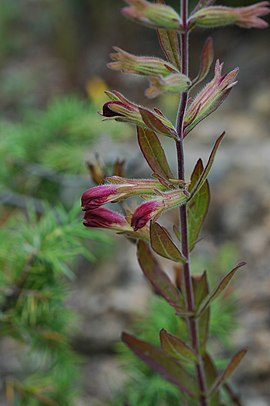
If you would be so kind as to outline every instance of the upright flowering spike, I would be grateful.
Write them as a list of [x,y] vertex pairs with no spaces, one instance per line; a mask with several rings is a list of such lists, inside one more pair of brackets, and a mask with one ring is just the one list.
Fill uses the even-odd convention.
[[150,27],[154,28],[158,27],[170,29],[180,30],[181,25],[181,21],[180,17],[175,10],[171,7],[166,5],[154,3],[144,0],[124,0],[130,5],[122,9],[122,13],[127,17],[139,22]]
[[112,202],[116,202],[128,197],[133,196],[145,194],[154,194],[156,189],[161,191],[166,189],[162,184],[155,180],[131,180],[123,178],[117,177],[113,177],[106,179],[115,184],[107,184],[93,187],[85,191],[82,196],[81,203],[84,210],[93,210],[105,204]]
[[153,57],[136,56],[125,51],[117,47],[113,47],[116,52],[110,55],[113,62],[109,63],[107,66],[111,69],[119,71],[126,73],[131,73],[140,75],[153,76],[161,75],[162,76],[167,76],[174,72],[178,72],[174,65],[170,63],[159,58]]
[[135,211],[132,216],[131,225],[134,229],[136,231],[146,225],[149,220],[153,219],[157,219],[165,210],[171,209],[180,205],[186,202],[188,198],[186,194],[182,191],[174,191],[172,192],[160,193],[160,196],[155,199],[149,200],[141,204]]
[[201,121],[217,109],[223,102],[230,92],[232,88],[237,82],[235,80],[238,73],[238,69],[237,68],[225,75],[222,75],[222,68],[223,64],[220,64],[219,60],[217,60],[215,68],[215,75],[213,80],[205,86],[205,87],[195,98],[188,108],[185,118],[185,136]]
[[209,28],[234,24],[244,28],[258,28],[262,29],[268,27],[268,23],[259,17],[269,14],[270,10],[268,1],[264,1],[253,5],[245,7],[241,7],[235,8],[230,7],[216,6],[203,8],[194,13],[191,18],[191,22],[198,26]]
[[153,77],[149,78],[150,86],[145,92],[146,96],[150,98],[154,98],[164,93],[176,93],[178,94],[184,92],[188,89],[191,84],[190,80],[187,76],[180,73],[173,73],[168,76],[164,78],[161,76]]
[[125,231],[132,231],[132,229],[123,215],[108,209],[104,208],[98,208],[94,210],[87,210],[84,215],[84,220],[83,224],[87,227],[100,228],[106,228],[124,232]]
[[160,111],[156,109],[153,111],[131,102],[120,93],[115,91],[113,92],[105,92],[109,97],[112,100],[104,104],[103,109],[101,115],[107,119],[112,119],[123,122],[128,122],[144,128],[149,128],[167,136],[172,137],[176,137],[176,130],[172,124]]

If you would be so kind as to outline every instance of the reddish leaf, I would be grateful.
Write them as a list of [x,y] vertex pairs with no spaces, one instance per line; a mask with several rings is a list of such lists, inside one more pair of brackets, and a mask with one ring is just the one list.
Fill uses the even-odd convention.
[[126,333],[122,333],[122,338],[123,342],[140,358],[148,365],[154,370],[163,376],[163,378],[177,386],[181,391],[187,394],[192,397],[197,397],[197,392],[193,378],[185,371],[186,370],[170,356],[160,349],[148,343]]
[[231,375],[237,367],[245,355],[247,351],[245,348],[234,355],[233,357],[226,368],[223,372],[216,380],[209,392],[210,396],[214,394],[225,382]]
[[224,277],[214,291],[211,292],[204,300],[201,304],[198,310],[198,316],[200,316],[211,304],[226,288],[233,277],[238,270],[240,268],[247,264],[245,262],[241,262],[231,271]]
[[146,129],[138,128],[138,142],[141,150],[145,158],[153,172],[162,178],[167,179],[173,177],[172,173],[169,167],[164,151],[158,138],[156,134],[151,131]]
[[219,137],[215,143],[210,155],[206,166],[199,178],[195,186],[192,190],[191,194],[190,199],[198,192],[205,182],[207,178],[213,164],[215,156],[219,146],[225,135],[225,132],[223,132],[220,137]]
[[154,131],[156,131],[162,134],[175,139],[176,137],[176,133],[174,129],[169,126],[169,124],[172,125],[168,121],[168,125],[165,124],[166,120],[166,119],[163,114],[162,116],[163,120],[159,119],[159,117],[149,110],[145,108],[139,106],[139,110],[142,118],[146,126]]
[[[198,238],[202,225],[207,213],[210,201],[210,191],[207,179],[198,192],[192,199],[188,201],[188,225],[189,247],[190,252],[194,248]],[[190,190],[195,187],[196,183],[203,172],[203,166],[201,158],[197,163],[191,176]]]
[[155,222],[151,222],[150,229],[150,235],[151,245],[154,251],[163,257],[171,260],[177,262],[186,262],[183,256],[172,240],[168,231],[162,226]]
[[[207,385],[208,388],[212,386],[214,382],[215,382],[218,375],[218,372],[211,357],[208,353],[205,353],[204,357],[203,358],[205,373]],[[209,400],[209,406],[220,406],[220,398],[218,390]]]
[[151,284],[156,292],[160,295],[174,308],[179,311],[183,310],[184,304],[183,298],[180,293],[163,270],[160,267],[160,266],[152,254],[148,245],[144,241],[139,241],[137,248],[137,254],[139,263],[144,274]]
[[179,44],[178,35],[176,31],[170,30],[161,29],[157,29],[157,32],[160,45],[165,55],[169,62],[170,62],[177,67],[176,68],[180,71],[181,70],[180,53],[180,48]]
[[189,192],[191,192],[194,188],[199,179],[203,172],[203,163],[201,157],[197,162],[194,168],[190,178]]
[[211,37],[208,37],[204,44],[201,56],[200,69],[198,75],[194,81],[193,82],[193,87],[203,81],[209,72],[210,69],[214,59],[214,52],[213,41]]
[[195,353],[192,348],[191,348],[184,342],[178,338],[170,334],[164,329],[163,328],[160,332],[160,338],[162,349],[168,354],[172,357],[176,359],[181,361],[186,360],[195,362],[197,361],[197,357]]
[[[193,287],[195,302],[196,310],[200,306],[203,301],[207,297],[209,290],[206,271],[201,275],[193,275],[192,278]],[[198,320],[199,337],[200,349],[201,353],[204,354],[206,347],[206,342],[208,337],[209,329],[209,325],[210,313],[209,308]]]

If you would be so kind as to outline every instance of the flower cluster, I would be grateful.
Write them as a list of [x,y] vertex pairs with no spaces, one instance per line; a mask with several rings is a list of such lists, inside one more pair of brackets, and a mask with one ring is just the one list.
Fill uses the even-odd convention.
[[[152,219],[156,219],[165,211],[180,205],[187,200],[187,193],[183,190],[179,189],[175,190],[169,190],[162,184],[158,181],[149,179],[133,180],[114,176],[106,180],[111,183],[93,187],[85,191],[82,196],[81,202],[84,212],[84,225],[88,227],[95,227],[108,228],[127,233],[141,229]],[[149,195],[152,198],[141,204],[134,212],[130,218],[106,208],[101,207],[108,203],[118,202],[133,196],[141,196],[145,197]]]

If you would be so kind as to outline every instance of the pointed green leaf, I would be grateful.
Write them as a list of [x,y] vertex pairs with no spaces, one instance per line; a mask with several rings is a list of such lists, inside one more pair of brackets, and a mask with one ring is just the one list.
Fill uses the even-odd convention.
[[195,186],[203,172],[203,168],[204,170],[202,159],[200,158],[197,162],[194,168],[190,178],[189,193],[190,191],[191,193]]
[[164,329],[163,328],[160,332],[160,338],[162,349],[168,354],[172,357],[176,359],[181,361],[186,360],[195,362],[197,361],[197,357],[193,349],[180,339],[170,334]]
[[177,310],[183,310],[184,304],[183,298],[177,288],[173,284],[165,272],[161,268],[157,261],[153,255],[147,243],[139,240],[137,247],[137,253],[138,261],[143,272],[145,276],[151,284],[156,292],[160,295],[173,307]]
[[[206,271],[201,275],[192,275],[192,281],[196,308],[197,310],[203,301],[207,297],[209,290]],[[198,323],[199,336],[200,350],[201,354],[205,354],[206,344],[207,340],[209,331],[209,325],[210,313],[209,309],[199,318]]]
[[140,358],[149,366],[158,373],[163,376],[163,378],[177,386],[181,391],[187,394],[192,397],[197,397],[197,392],[193,378],[186,372],[184,368],[171,357],[160,349],[148,343],[126,333],[122,333],[122,338],[123,342]]
[[[216,380],[218,376],[218,372],[211,357],[208,353],[205,353],[204,358],[203,356],[204,367],[207,385],[208,388],[211,387]],[[209,400],[209,406],[220,406],[220,398],[218,390]]]
[[168,164],[164,151],[158,138],[156,134],[151,131],[146,129],[138,128],[138,140],[140,148],[145,158],[153,172],[162,178],[167,179],[172,178],[172,173]]
[[225,132],[223,132],[220,137],[219,137],[215,143],[210,155],[206,166],[199,178],[195,186],[192,190],[190,197],[190,200],[198,192],[205,182],[207,178],[213,164],[215,156],[219,146],[225,135]]
[[237,367],[247,352],[247,351],[248,350],[244,349],[236,353],[231,360],[226,368],[223,372],[216,380],[209,392],[210,396],[214,394],[226,381],[231,375]]
[[[189,250],[192,251],[197,241],[202,225],[207,213],[210,201],[210,191],[207,179],[198,192],[194,195],[192,199],[188,201],[188,228],[189,246]],[[203,165],[201,159],[197,163],[191,176],[190,190],[195,187],[196,183],[203,172]]]
[[181,70],[180,53],[180,47],[177,32],[172,30],[158,29],[157,28],[157,32],[160,45],[164,53],[164,54],[170,63],[171,62],[179,71]]
[[241,262],[234,268],[223,278],[219,284],[204,300],[201,304],[198,310],[198,317],[202,314],[220,294],[224,291],[235,274],[238,270],[240,268],[247,264],[245,262]]
[[150,227],[150,239],[153,250],[161,256],[176,262],[186,262],[183,256],[172,240],[168,231],[162,226],[155,222],[151,222]]
[[197,85],[203,81],[209,72],[210,69],[214,59],[214,52],[213,41],[211,37],[208,37],[204,44],[201,56],[200,69],[198,75],[194,81],[193,82],[193,88],[196,84]]

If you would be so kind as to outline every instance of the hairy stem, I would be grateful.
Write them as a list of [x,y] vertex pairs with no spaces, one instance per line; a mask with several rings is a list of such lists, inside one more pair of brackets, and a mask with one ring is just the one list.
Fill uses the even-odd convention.
[[[184,280],[186,304],[188,311],[195,311],[195,305],[190,268],[188,239],[188,230],[187,207],[186,205],[182,205],[179,210],[180,220],[181,246],[183,255],[185,256],[186,260],[184,267]],[[200,353],[197,322],[193,317],[188,317],[187,320],[189,328],[191,343],[193,348],[197,354],[198,360],[196,367],[196,373],[198,386],[200,394],[200,406],[208,406],[208,402],[206,396],[207,389],[204,368],[204,364]],[[184,121],[188,98],[188,92],[184,92],[181,97],[178,110],[176,126],[178,137],[176,142],[178,165],[178,179],[185,181],[184,142]],[[181,49],[181,53],[182,73],[188,76],[189,70],[188,62],[189,62],[188,42],[189,38],[188,27],[188,0],[180,0],[183,29],[180,37]]]

